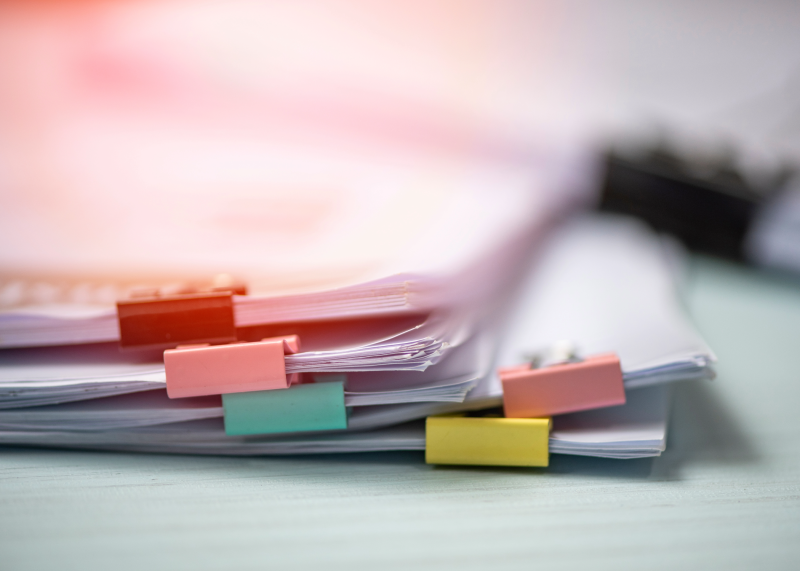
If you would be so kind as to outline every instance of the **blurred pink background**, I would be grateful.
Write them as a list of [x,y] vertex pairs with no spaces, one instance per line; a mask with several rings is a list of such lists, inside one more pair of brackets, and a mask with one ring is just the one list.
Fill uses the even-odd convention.
[[[336,207],[335,183],[327,200],[317,187],[283,186],[278,194],[265,183],[265,157],[311,157],[300,167],[309,173],[334,158],[365,164],[426,160],[431,156],[501,158],[519,162],[548,146],[593,146],[667,126],[695,146],[731,139],[767,163],[776,154],[800,156],[800,33],[800,4],[789,2],[706,2],[340,1],[132,1],[4,2],[0,6],[0,266],[4,273],[65,270],[79,265],[73,253],[106,250],[94,260],[111,268],[117,243],[146,243],[146,235],[160,236],[155,226],[193,224],[193,209],[215,211],[226,225],[282,227],[300,237]],[[232,216],[217,208],[220,200],[237,205]]]

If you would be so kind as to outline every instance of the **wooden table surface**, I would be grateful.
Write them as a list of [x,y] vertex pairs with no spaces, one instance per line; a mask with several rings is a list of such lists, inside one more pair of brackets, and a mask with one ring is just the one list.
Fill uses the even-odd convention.
[[719,357],[718,380],[677,387],[668,450],[657,460],[622,461],[553,456],[550,469],[443,468],[424,465],[422,453],[243,459],[74,452],[7,448],[0,450],[0,570],[27,569],[143,569],[343,569],[347,568],[560,569],[666,569],[687,568],[752,569],[800,569],[800,283],[699,257],[694,261],[686,301],[693,318]]

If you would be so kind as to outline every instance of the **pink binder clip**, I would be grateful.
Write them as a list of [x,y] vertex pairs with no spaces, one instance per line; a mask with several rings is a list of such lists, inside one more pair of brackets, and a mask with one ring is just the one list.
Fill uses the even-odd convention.
[[611,352],[592,356],[580,361],[571,360],[537,368],[526,365],[499,369],[498,373],[502,382],[505,417],[518,418],[541,417],[624,404],[626,401],[620,362],[617,356]]
[[178,398],[280,389],[285,389],[298,380],[299,374],[286,375],[284,355],[296,353],[299,349],[299,338],[295,335],[271,338],[256,342],[210,346],[206,344],[182,346],[164,352],[168,397]]

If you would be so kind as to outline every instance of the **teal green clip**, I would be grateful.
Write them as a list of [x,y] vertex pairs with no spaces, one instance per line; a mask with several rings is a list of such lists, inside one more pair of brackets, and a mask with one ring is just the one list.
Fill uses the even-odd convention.
[[344,382],[326,382],[320,383],[295,385],[287,389],[269,390],[226,394],[222,395],[224,414],[225,433],[229,435],[247,435],[343,429],[347,429],[347,414],[344,399]]

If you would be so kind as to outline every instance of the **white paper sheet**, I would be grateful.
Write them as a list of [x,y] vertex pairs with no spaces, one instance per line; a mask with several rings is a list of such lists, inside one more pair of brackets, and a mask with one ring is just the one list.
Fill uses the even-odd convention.
[[615,216],[594,215],[578,218],[559,230],[551,239],[537,267],[530,273],[519,302],[514,308],[512,321],[499,357],[502,366],[523,363],[526,356],[559,340],[572,340],[583,355],[616,351],[626,374],[626,387],[631,388],[673,379],[704,378],[713,375],[714,354],[693,328],[680,304],[672,268],[674,251],[666,252],[660,238],[636,220]]

